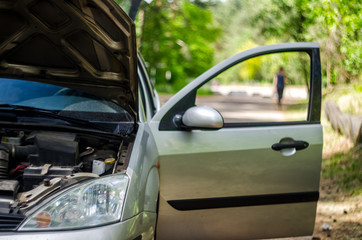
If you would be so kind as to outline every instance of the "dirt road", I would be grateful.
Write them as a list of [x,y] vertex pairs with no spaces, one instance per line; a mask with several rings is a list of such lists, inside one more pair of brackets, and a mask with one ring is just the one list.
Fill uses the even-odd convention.
[[[196,105],[206,105],[218,110],[223,115],[225,123],[234,122],[256,122],[279,121],[284,121],[289,120],[291,116],[286,110],[289,106],[297,103],[299,101],[288,98],[284,99],[281,106],[277,105],[277,101],[276,98],[270,97],[264,97],[259,95],[253,96],[238,94],[225,96],[221,95],[203,96],[198,96],[196,100]],[[160,97],[162,105],[172,96],[168,95],[161,95]],[[301,118],[299,120],[306,120],[306,110],[303,116],[293,116],[293,118]]]

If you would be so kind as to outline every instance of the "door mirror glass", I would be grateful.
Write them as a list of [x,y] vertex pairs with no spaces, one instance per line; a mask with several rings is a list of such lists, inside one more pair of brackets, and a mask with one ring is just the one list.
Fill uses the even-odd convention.
[[223,122],[224,124],[223,118],[220,113],[216,110],[210,107],[206,106],[197,106],[190,108],[183,114],[181,119],[182,123],[182,125],[188,129],[219,129],[223,127]]

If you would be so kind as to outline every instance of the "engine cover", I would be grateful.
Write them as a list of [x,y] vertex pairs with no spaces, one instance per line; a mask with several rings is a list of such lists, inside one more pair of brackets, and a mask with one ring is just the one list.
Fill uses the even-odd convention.
[[52,179],[57,177],[61,177],[73,174],[73,168],[71,167],[63,167],[55,166],[46,165],[42,166],[30,166],[25,169],[24,168],[23,181],[23,190],[26,191],[30,190],[39,185],[45,178]]
[[36,166],[41,166],[46,163],[51,164],[57,166],[73,166],[78,164],[79,156],[78,142],[75,139],[75,135],[65,135],[63,134],[59,135],[41,134],[37,134],[35,138],[35,144],[37,148],[38,153],[29,155],[29,160],[30,164]]

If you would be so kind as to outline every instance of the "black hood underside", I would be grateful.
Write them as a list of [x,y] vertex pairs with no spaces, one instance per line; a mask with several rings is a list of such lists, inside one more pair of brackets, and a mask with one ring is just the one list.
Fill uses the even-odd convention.
[[137,59],[134,23],[113,0],[0,0],[0,77],[26,80],[54,84],[79,90],[114,102],[126,110],[136,118],[138,110]]

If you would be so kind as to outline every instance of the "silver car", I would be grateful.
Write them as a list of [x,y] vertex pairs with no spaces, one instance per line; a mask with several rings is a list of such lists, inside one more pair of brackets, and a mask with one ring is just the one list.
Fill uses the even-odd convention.
[[[132,21],[113,0],[65,0],[16,0],[1,1],[0,62],[0,239],[53,240],[78,239],[249,239],[312,236],[319,193],[319,180],[322,146],[322,128],[320,124],[321,85],[319,48],[317,43],[293,43],[264,46],[242,52],[218,64],[190,83],[160,108],[160,101],[147,74],[142,58],[137,54],[135,28]],[[195,98],[199,89],[233,66],[252,58],[286,52],[304,53],[309,57],[308,93],[306,118],[299,121],[283,121],[225,122],[223,114],[211,107],[197,105]]]

